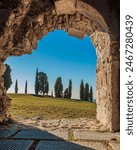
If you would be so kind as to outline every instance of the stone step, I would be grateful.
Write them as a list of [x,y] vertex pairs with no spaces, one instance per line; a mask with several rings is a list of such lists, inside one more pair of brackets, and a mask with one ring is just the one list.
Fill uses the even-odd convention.
[[78,130],[73,132],[74,134],[74,139],[77,140],[81,140],[96,141],[110,141],[112,139],[117,139],[119,137],[119,133],[115,133],[103,132],[97,132],[83,131]]

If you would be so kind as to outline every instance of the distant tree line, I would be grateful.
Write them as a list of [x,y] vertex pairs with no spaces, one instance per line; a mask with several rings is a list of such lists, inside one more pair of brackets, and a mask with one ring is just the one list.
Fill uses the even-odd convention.
[[80,99],[82,100],[89,101],[93,102],[93,90],[92,85],[89,90],[89,85],[87,82],[84,86],[84,84],[83,80],[81,80],[80,89]]
[[[43,96],[46,92],[48,95],[49,85],[48,78],[46,74],[42,72],[38,72],[38,68],[36,72],[35,85],[35,94],[38,95],[39,93],[43,93]],[[63,93],[63,87],[62,78],[60,77],[59,76],[56,80],[54,87],[54,89],[55,97],[60,98],[64,98],[71,99],[72,95],[72,80],[69,80],[69,84],[67,88],[66,88]],[[80,100],[89,101],[93,102],[93,89],[91,85],[90,88],[88,83],[86,83],[84,84],[83,80],[81,80],[80,87]],[[53,90],[51,94],[53,97]]]
[[[36,95],[42,94],[43,95],[47,94],[48,96],[49,90],[49,85],[48,78],[47,74],[43,72],[39,72],[37,68],[36,70],[35,81],[35,86],[34,90]],[[62,78],[60,77],[59,76],[56,80],[54,87],[54,91],[55,97],[60,98],[64,98],[71,99],[72,95],[72,81],[70,78],[68,86],[63,93],[63,87]],[[85,83],[85,85],[83,80],[81,80],[80,87],[80,91],[79,96],[80,94],[80,100],[89,101],[93,102],[93,89],[91,85],[90,88],[88,83]],[[6,70],[3,76],[4,80],[4,86],[6,90],[7,91],[10,87],[12,85],[11,72],[12,71],[9,65],[7,63],[6,66]],[[24,93],[27,94],[28,92],[28,81],[26,80],[25,84],[25,88]],[[15,92],[17,95],[18,91],[18,80],[16,80],[15,85]],[[51,95],[53,98],[53,91],[51,91]]]

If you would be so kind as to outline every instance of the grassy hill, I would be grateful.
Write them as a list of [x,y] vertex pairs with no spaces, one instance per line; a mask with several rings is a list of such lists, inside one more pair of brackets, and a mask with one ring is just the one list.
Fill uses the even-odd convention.
[[41,117],[45,119],[52,119],[71,118],[81,118],[85,117],[88,118],[95,117],[96,113],[96,104],[94,103],[76,100],[71,100],[62,98],[62,99],[57,98],[45,97],[38,97],[34,95],[24,94],[9,94],[9,95],[12,99],[12,104],[10,109],[10,113],[12,116],[12,118],[20,118],[18,117],[25,118],[32,118],[38,116],[36,117]]

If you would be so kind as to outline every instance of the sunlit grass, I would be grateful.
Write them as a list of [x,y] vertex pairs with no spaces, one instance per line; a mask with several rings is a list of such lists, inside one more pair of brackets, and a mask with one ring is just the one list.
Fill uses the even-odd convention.
[[47,97],[37,97],[33,95],[17,94],[9,94],[9,95],[12,99],[12,104],[10,109],[10,113],[13,119],[14,118],[20,117],[23,118],[32,118],[37,116],[46,119],[52,119],[71,118],[94,118],[96,114],[96,104],[94,103],[76,100],[63,99]]

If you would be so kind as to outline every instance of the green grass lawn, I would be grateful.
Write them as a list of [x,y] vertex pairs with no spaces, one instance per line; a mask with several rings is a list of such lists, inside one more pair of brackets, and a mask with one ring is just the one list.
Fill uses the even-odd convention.
[[9,94],[9,95],[12,99],[11,103],[12,103],[10,110],[10,113],[13,119],[14,118],[20,117],[27,118],[32,118],[36,116],[41,117],[45,119],[52,119],[71,118],[92,118],[90,117],[95,118],[96,112],[96,104],[94,103],[82,101],[75,100],[63,99],[47,97],[37,97],[33,95],[17,94]]

